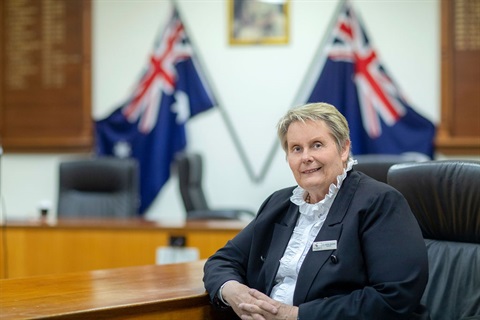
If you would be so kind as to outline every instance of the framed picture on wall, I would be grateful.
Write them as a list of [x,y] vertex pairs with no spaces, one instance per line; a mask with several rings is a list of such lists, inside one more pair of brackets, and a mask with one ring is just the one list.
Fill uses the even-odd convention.
[[289,39],[289,0],[228,0],[229,4],[229,19],[228,23],[229,43],[233,45],[258,44],[287,44]]

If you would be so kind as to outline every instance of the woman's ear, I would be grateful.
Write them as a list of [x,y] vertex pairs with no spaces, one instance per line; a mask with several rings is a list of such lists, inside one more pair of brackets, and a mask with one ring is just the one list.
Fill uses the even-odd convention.
[[345,141],[341,154],[341,157],[342,161],[346,163],[349,157],[350,153],[351,142],[352,141],[349,140]]

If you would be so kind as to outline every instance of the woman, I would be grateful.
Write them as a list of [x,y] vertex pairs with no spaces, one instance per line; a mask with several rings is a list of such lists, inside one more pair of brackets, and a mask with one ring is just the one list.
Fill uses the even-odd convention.
[[242,319],[424,319],[430,318],[419,303],[428,279],[427,253],[419,226],[403,196],[393,188],[352,169],[355,162],[350,155],[351,145],[347,121],[334,106],[324,103],[314,103],[289,110],[278,124],[278,134],[291,170],[298,185],[277,191],[268,197],[261,206],[255,219],[233,239],[209,258],[205,265],[204,284],[215,305],[231,308]]

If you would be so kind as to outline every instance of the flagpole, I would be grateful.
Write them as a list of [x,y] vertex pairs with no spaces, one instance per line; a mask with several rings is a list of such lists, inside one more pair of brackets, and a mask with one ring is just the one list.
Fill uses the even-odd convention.
[[[328,26],[327,30],[314,55],[312,61],[307,69],[307,74],[302,82],[295,98],[292,105],[294,106],[300,104],[306,103],[308,98],[305,95],[312,91],[313,83],[316,79],[312,79],[312,77],[320,75],[318,71],[322,69],[325,63],[327,56],[324,52],[325,45],[330,42],[330,38],[334,36],[332,32],[340,12],[345,4],[349,0],[340,0]],[[320,56],[320,59],[316,58]]]
[[[220,103],[220,96],[217,91],[210,79],[209,75],[206,71],[206,69],[202,68],[204,64],[199,53],[190,36],[191,35],[189,31],[185,21],[180,18],[181,20],[184,26],[186,32],[190,39],[190,44],[192,48],[195,53],[195,58],[201,66],[202,73],[206,79],[208,86],[211,90],[214,97],[217,102],[217,107],[219,111],[221,116],[225,123],[228,131],[238,152],[242,162],[250,178],[255,182],[259,182],[261,180],[255,176],[253,169],[249,161],[245,151],[238,136],[235,131],[231,120],[226,111],[222,106],[222,103]],[[176,10],[179,16],[181,18],[181,15],[175,0],[170,0],[173,6]]]
[[[338,6],[337,4],[336,12],[330,22],[324,37],[317,49],[309,68],[307,68],[308,72],[314,75],[318,75],[318,72],[311,72],[312,69],[318,70],[325,63],[326,57],[322,52],[324,48],[326,43],[330,40],[331,34],[329,31],[333,30],[338,15],[344,4],[348,0],[340,0]],[[300,89],[295,97],[291,106],[293,107],[307,102],[307,98],[305,97],[307,90],[302,88],[310,87],[309,89],[311,90],[312,83],[311,76],[306,75],[301,83]],[[279,144],[276,138],[273,143],[269,153],[266,161],[263,166],[258,178],[260,181],[264,178],[275,155],[277,149]],[[320,54],[323,56],[322,59],[316,59]],[[323,63],[319,63],[320,60]]]

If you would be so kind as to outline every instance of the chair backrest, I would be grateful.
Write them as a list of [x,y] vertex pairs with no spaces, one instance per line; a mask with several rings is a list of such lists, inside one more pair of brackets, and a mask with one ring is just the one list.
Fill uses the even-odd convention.
[[133,159],[122,159],[111,157],[102,157],[100,158],[95,158],[61,162],[59,168],[59,188],[57,212],[59,217],[130,217],[134,216],[138,213],[139,201],[139,194],[138,167],[137,162]]
[[251,220],[256,214],[249,210],[238,208],[213,209],[209,206],[203,190],[202,182],[203,176],[203,160],[200,154],[192,152],[184,152],[176,155],[175,166],[178,175],[180,192],[186,212],[186,219],[191,220],[216,219],[243,220]]
[[387,183],[387,177],[389,168],[395,164],[409,162],[419,162],[431,160],[428,156],[420,153],[412,152],[408,152],[401,154],[365,154],[353,156],[358,162],[354,167],[354,169],[362,172],[377,180],[382,182]]
[[201,154],[184,152],[185,153],[178,154],[176,158],[176,168],[178,175],[179,183],[179,187],[184,206],[187,212],[194,210],[208,210],[209,208],[203,189],[202,183],[203,175],[203,162]]
[[391,167],[388,173],[388,183],[398,190],[404,195],[419,223],[427,246],[429,261],[429,281],[421,301],[430,309],[432,320],[463,319],[480,319],[480,162],[470,161],[444,160],[446,161],[434,161],[397,164]]

